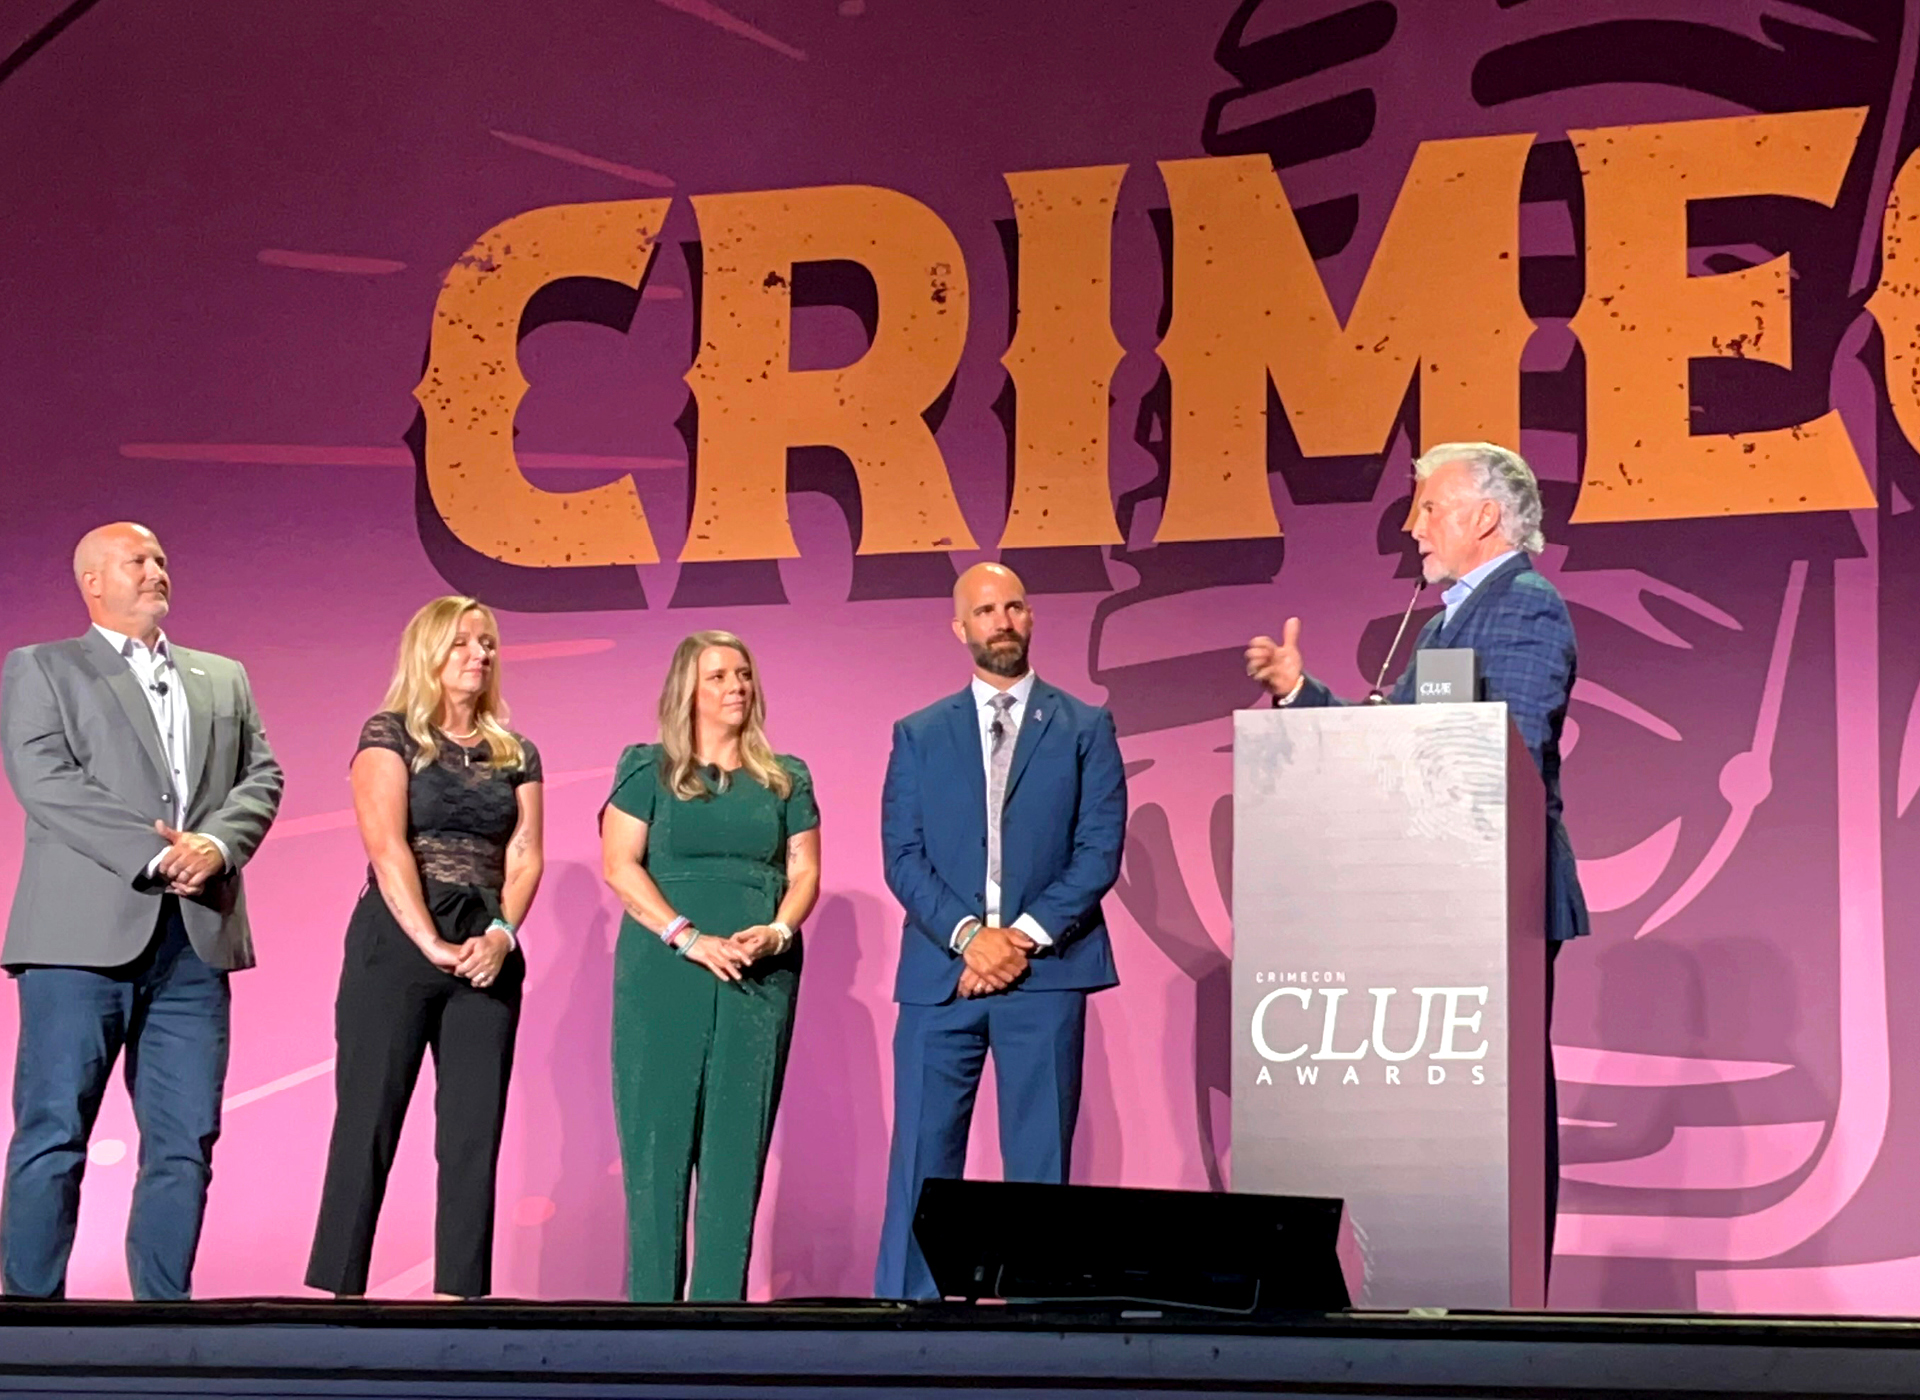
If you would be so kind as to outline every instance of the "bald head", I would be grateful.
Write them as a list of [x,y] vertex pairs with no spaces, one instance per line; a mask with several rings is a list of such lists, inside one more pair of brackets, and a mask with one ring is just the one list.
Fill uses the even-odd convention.
[[76,545],[73,556],[73,566],[76,582],[89,572],[96,572],[116,548],[143,544],[157,550],[158,542],[153,532],[144,526],[133,522],[117,522],[90,529]]
[[953,591],[956,617],[962,617],[973,606],[976,599],[987,593],[999,594],[1003,593],[1025,600],[1024,586],[1016,573],[1006,566],[995,562],[981,562],[970,567],[957,578]]
[[1022,582],[1012,570],[998,563],[984,562],[966,569],[954,587],[954,633],[971,651],[977,676],[1002,689],[1027,673],[1032,617]]
[[133,522],[118,522],[91,529],[74,548],[73,571],[92,620],[105,628],[152,644],[170,607],[170,581],[165,554],[152,530]]

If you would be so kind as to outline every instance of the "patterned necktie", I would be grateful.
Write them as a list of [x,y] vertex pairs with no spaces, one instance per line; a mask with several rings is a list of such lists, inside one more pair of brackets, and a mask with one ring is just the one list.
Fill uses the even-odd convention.
[[1001,833],[1003,805],[1016,733],[1008,718],[1015,700],[1013,694],[1004,692],[993,697],[989,703],[994,713],[989,727],[988,842],[988,878],[996,886],[1000,884],[1002,871]]

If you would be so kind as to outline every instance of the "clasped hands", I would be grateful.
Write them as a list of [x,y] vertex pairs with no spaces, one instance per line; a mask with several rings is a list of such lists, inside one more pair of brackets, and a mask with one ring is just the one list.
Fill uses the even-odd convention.
[[741,982],[745,970],[759,959],[779,953],[782,943],[781,934],[769,925],[763,924],[746,928],[726,937],[701,934],[686,952],[687,959],[705,967],[722,981]]
[[1031,956],[1038,951],[1039,944],[1019,929],[982,924],[968,941],[961,955],[965,963],[960,975],[957,990],[961,997],[968,998],[1004,992],[1026,974]]
[[163,821],[155,820],[155,832],[169,844],[153,869],[154,876],[165,881],[169,892],[179,896],[195,896],[202,892],[207,882],[225,868],[226,860],[219,847],[211,838],[200,833],[180,831]]
[[468,981],[477,987],[485,987],[496,979],[512,947],[507,934],[491,927],[486,932],[455,943],[431,934],[424,941],[416,940],[424,956],[437,968]]

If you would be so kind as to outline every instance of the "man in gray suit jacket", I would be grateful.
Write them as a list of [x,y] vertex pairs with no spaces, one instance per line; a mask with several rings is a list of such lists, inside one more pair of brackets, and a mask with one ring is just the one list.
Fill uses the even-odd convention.
[[245,670],[229,659],[172,645],[160,628],[171,604],[167,559],[152,531],[124,522],[90,531],[75,551],[74,572],[94,626],[80,638],[20,648],[7,655],[0,683],[0,740],[6,775],[26,815],[23,862],[0,961],[14,977],[20,998],[19,1047],[14,1066],[13,1126],[0,1211],[0,1268],[8,1296],[63,1297],[89,1135],[114,1062],[122,1050],[141,1143],[126,1244],[132,1292],[140,1299],[186,1299],[203,1215],[228,1058],[230,972],[254,964],[241,869],[263,840],[279,806],[284,780],[262,730]]

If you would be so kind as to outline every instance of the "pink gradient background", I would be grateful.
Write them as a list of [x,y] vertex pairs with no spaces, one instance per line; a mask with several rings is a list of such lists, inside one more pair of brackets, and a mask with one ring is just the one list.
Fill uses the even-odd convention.
[[[1109,908],[1124,985],[1094,1001],[1076,1180],[1206,1189],[1227,1178],[1226,797],[1237,646],[1297,611],[1315,669],[1349,692],[1365,687],[1405,599],[1403,429],[1381,462],[1301,463],[1277,444],[1273,482],[1286,542],[1156,551],[1155,324],[1162,308],[1153,160],[1248,148],[1273,153],[1297,208],[1353,204],[1352,233],[1315,247],[1337,301],[1349,301],[1418,140],[1508,130],[1540,133],[1521,220],[1531,312],[1523,446],[1549,484],[1549,571],[1572,603],[1583,649],[1564,783],[1597,931],[1559,963],[1565,1169],[1556,1306],[1920,1311],[1918,1031],[1892,1011],[1920,987],[1912,798],[1920,780],[1920,555],[1915,458],[1885,412],[1877,332],[1861,311],[1887,175],[1911,147],[1916,7],[1689,0],[1619,7],[1619,23],[1555,47],[1585,7],[1476,1],[910,5],[893,0],[584,0],[538,16],[500,0],[282,7],[213,0],[188,11],[102,0],[0,80],[0,267],[6,268],[0,647],[79,632],[66,550],[89,524],[129,515],[157,528],[175,560],[176,637],[245,660],[289,781],[282,819],[248,872],[262,966],[238,979],[229,1110],[196,1283],[201,1296],[299,1292],[330,1116],[331,1009],[343,927],[365,865],[347,810],[346,763],[410,610],[451,586],[422,541],[407,433],[439,274],[488,226],[539,204],[675,194],[666,240],[629,331],[561,321],[526,338],[520,452],[534,479],[554,490],[633,475],[666,560],[678,550],[688,495],[681,415],[696,301],[682,244],[698,237],[685,194],[843,182],[896,187],[932,205],[963,245],[975,298],[968,352],[939,438],[975,537],[997,539],[1005,510],[1005,439],[994,413],[1008,322],[1003,171],[1130,161],[1115,232],[1114,486],[1128,545],[1035,567],[1041,673],[1119,714],[1135,809],[1125,875]],[[870,1282],[885,1170],[897,913],[880,876],[876,804],[890,722],[963,682],[940,591],[897,572],[857,589],[849,523],[831,494],[793,494],[800,558],[776,566],[784,602],[675,607],[676,563],[636,569],[645,608],[567,579],[516,592],[504,612],[507,693],[549,770],[549,876],[526,933],[531,972],[502,1173],[498,1289],[546,1299],[620,1295],[623,1221],[607,1078],[610,953],[618,912],[599,884],[593,819],[621,745],[646,738],[665,657],[688,630],[727,625],[759,650],[776,742],[813,765],[825,814],[826,871],[752,1277],[757,1295],[864,1294]],[[1882,493],[1876,513],[1567,529],[1581,452],[1582,359],[1564,324],[1578,298],[1578,193],[1552,166],[1567,127],[1834,105],[1873,109],[1840,206],[1815,219],[1744,201],[1695,235],[1696,273],[1793,252],[1796,368],[1695,376],[1709,416],[1769,427],[1838,406]],[[99,1122],[70,1291],[120,1297],[133,1124],[117,1088]],[[432,1158],[424,1085],[375,1246],[376,1293],[412,1297],[430,1286]],[[824,307],[798,313],[796,359],[822,364],[860,352],[858,320]],[[1316,67],[1305,23],[1372,24],[1393,20],[1377,51]],[[1317,150],[1303,133],[1342,129],[1326,103],[1360,91],[1373,107],[1346,147]],[[25,0],[0,19],[1,58],[63,7]],[[14,804],[0,801],[0,895],[11,894],[21,832]],[[1703,91],[1657,69],[1663,51],[1702,55]],[[982,1106],[971,1165],[995,1170],[993,1115]],[[10,1060],[15,1000],[0,993],[0,1059]]]

